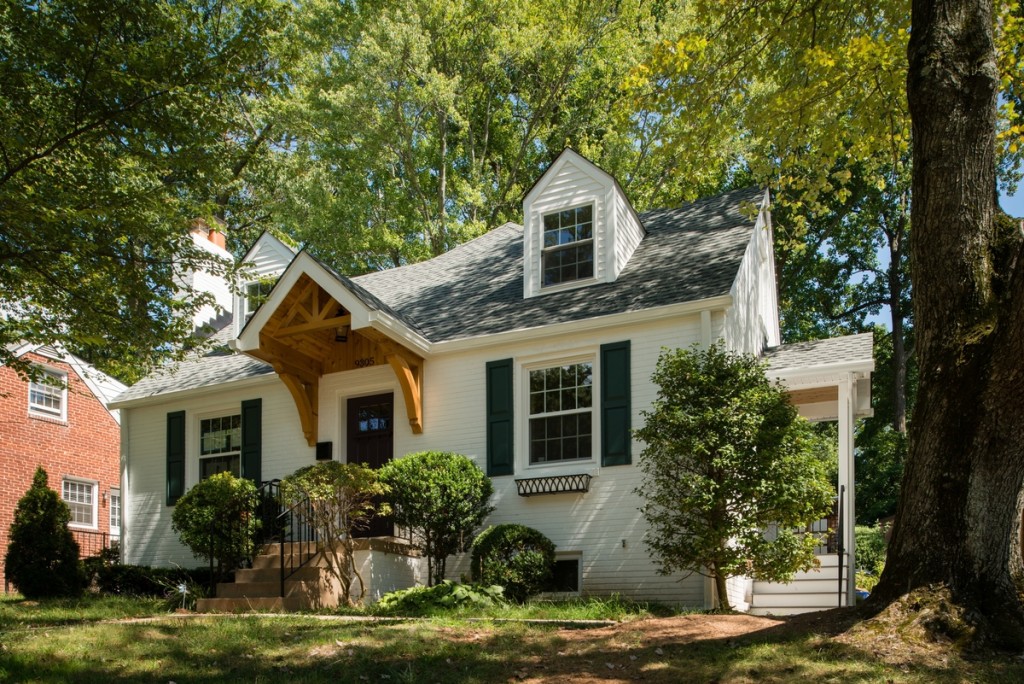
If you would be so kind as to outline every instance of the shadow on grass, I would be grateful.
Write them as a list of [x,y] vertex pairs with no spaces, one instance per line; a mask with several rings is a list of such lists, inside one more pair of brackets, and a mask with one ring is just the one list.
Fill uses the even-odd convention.
[[[590,632],[523,624],[339,623],[296,618],[282,619],[230,618],[177,620],[170,618],[166,622],[113,625],[85,625],[49,634],[24,632],[10,642],[0,657],[0,678],[9,681],[65,682],[198,682],[249,681],[272,682],[437,682],[442,683],[528,681],[563,682],[643,681],[648,682],[785,682],[825,678],[847,682],[886,681],[962,681],[965,672],[943,668],[885,666],[863,650],[830,641],[823,633],[798,629],[788,622],[737,638],[705,639],[673,637],[670,632],[651,637],[638,622]],[[1024,669],[988,668],[969,678],[984,682],[1024,674]]]

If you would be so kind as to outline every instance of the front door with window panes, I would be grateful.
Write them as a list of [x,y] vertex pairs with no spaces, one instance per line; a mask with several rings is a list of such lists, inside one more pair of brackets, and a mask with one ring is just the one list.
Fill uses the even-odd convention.
[[240,477],[241,429],[241,414],[237,414],[200,420],[200,481],[222,472],[230,472],[236,477]]
[[[347,442],[347,462],[352,463],[360,463],[374,469],[378,469],[393,458],[393,395],[391,393],[372,396],[348,399]],[[366,528],[355,532],[354,537],[369,537],[390,536],[394,535],[394,525],[392,517],[374,516]]]

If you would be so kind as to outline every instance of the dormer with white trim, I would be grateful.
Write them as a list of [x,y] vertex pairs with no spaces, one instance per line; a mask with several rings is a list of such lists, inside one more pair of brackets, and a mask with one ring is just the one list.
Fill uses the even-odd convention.
[[557,158],[525,197],[523,203],[524,239],[524,298],[606,282],[614,282],[645,234],[644,228],[621,188],[613,177],[568,147]]
[[234,337],[238,336],[245,325],[266,298],[280,276],[295,257],[295,251],[279,239],[268,232],[264,232],[243,257],[243,280],[234,297]]

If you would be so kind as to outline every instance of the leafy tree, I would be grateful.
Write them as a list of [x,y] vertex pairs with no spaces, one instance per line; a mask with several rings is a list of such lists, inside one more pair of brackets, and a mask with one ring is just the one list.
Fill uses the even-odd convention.
[[281,224],[344,272],[359,272],[411,262],[442,252],[505,221],[519,218],[519,202],[542,167],[568,144],[630,176],[636,153],[630,137],[618,131],[633,126],[633,119],[613,105],[624,96],[619,84],[644,52],[637,49],[658,35],[659,18],[647,2],[598,0],[579,3],[556,0],[485,3],[474,0],[361,3],[305,2],[297,18],[297,34],[307,54],[292,94],[282,108],[282,124],[295,138]]
[[468,545],[467,541],[493,509],[488,503],[493,491],[492,483],[483,471],[467,457],[450,452],[426,451],[411,454],[386,464],[379,471],[380,480],[390,489],[387,499],[397,525],[410,529],[428,557],[428,585],[432,586],[445,578],[447,557],[465,550]]
[[914,1],[907,84],[914,134],[913,207],[910,246],[914,284],[915,349],[921,371],[915,415],[910,428],[910,446],[885,571],[872,597],[877,607],[919,588],[943,583],[976,624],[976,638],[1019,650],[1024,643],[1024,609],[1017,584],[1022,572],[1019,502],[1024,480],[1024,404],[1016,400],[1023,385],[1021,359],[1024,349],[1024,238],[1016,222],[999,215],[996,197],[998,97],[1002,85],[994,3],[984,0]]
[[[308,500],[310,520],[306,521],[315,528],[327,569],[340,586],[339,602],[351,605],[357,601],[365,590],[365,584],[354,562],[353,531],[364,528],[375,513],[387,513],[382,507],[379,511],[373,500],[387,492],[387,488],[381,483],[375,471],[361,464],[345,464],[335,461],[325,461],[298,470],[281,482],[281,491],[284,505],[290,507],[299,505]],[[360,596],[353,598],[353,585],[357,579],[360,585]]]
[[84,590],[86,577],[79,559],[79,548],[68,526],[71,516],[69,508],[56,492],[48,487],[48,475],[40,465],[35,472],[32,485],[17,504],[9,535],[10,540],[4,562],[6,576],[26,598],[36,598],[78,595]]
[[179,499],[172,514],[172,529],[177,532],[182,543],[190,549],[196,558],[216,564],[217,574],[222,577],[253,556],[260,523],[257,513],[259,498],[255,484],[247,479],[234,477],[230,472],[222,472],[200,481]]
[[191,315],[208,300],[183,288],[178,275],[198,267],[223,272],[228,265],[193,247],[187,233],[196,217],[215,216],[241,222],[229,211],[245,193],[239,179],[266,139],[266,129],[252,113],[258,101],[276,88],[280,64],[273,42],[279,26],[288,18],[290,4],[276,0],[206,0],[191,3],[114,0],[47,0],[40,2],[5,2],[0,5],[0,309],[0,362],[27,373],[30,367],[10,354],[8,343],[24,340],[63,346],[130,381],[191,336]]
[[501,524],[487,529],[475,539],[472,546],[471,567],[474,581],[484,585],[494,585],[504,587],[505,596],[522,604],[528,597],[545,589],[551,581],[555,559],[555,546],[541,531],[519,524]]
[[[741,574],[774,581],[788,581],[796,571],[809,569],[815,564],[814,549],[820,539],[803,530],[828,513],[834,494],[817,451],[819,443],[809,423],[798,417],[784,390],[767,379],[763,365],[752,357],[734,355],[716,344],[705,350],[664,350],[652,379],[660,391],[650,411],[644,411],[645,425],[635,433],[646,444],[639,465],[645,476],[637,491],[644,499],[641,511],[651,527],[644,540],[664,575],[677,571],[706,574],[714,579],[721,608],[730,609],[726,589],[726,578]],[[765,533],[769,526],[777,526],[778,532],[772,540]]]

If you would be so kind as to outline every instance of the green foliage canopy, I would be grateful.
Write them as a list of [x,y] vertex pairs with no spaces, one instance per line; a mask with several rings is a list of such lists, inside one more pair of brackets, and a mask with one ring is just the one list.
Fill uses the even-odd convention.
[[26,598],[77,596],[85,587],[85,574],[79,559],[79,548],[68,526],[71,516],[69,508],[56,492],[48,487],[47,472],[40,465],[35,472],[32,485],[18,502],[14,512],[14,520],[10,528],[9,542],[5,558],[5,575]]
[[126,379],[136,378],[192,334],[191,315],[208,300],[183,287],[180,275],[198,267],[223,273],[229,266],[193,246],[187,234],[194,219],[221,214],[229,196],[240,191],[237,177],[253,150],[248,106],[277,87],[278,63],[272,55],[276,29],[288,18],[290,4],[274,0],[209,0],[190,3],[119,0],[48,0],[0,3],[0,311],[0,363],[27,370],[6,348],[12,342],[58,343]]
[[[662,574],[682,572],[707,574],[715,579],[722,608],[729,608],[724,582],[729,576],[742,575],[785,582],[796,571],[813,567],[817,536],[801,531],[828,513],[834,493],[818,454],[818,438],[807,422],[797,416],[783,389],[766,378],[763,365],[752,357],[732,354],[716,344],[705,350],[664,350],[652,379],[660,391],[650,411],[643,412],[645,425],[635,433],[646,444],[639,465],[645,477],[636,491],[644,500],[641,510],[651,528],[644,539]],[[773,540],[764,533],[771,525],[779,529]]]
[[445,579],[446,557],[465,550],[478,527],[493,509],[488,503],[494,489],[490,479],[470,458],[454,453],[438,451],[427,451],[414,453],[388,463],[380,469],[380,478],[390,491],[387,497],[396,523],[410,529],[429,558],[428,585],[433,585]]
[[487,528],[473,541],[471,557],[471,568],[474,581],[486,585],[504,586],[505,596],[522,604],[531,595],[543,590],[551,581],[555,559],[555,545],[541,531],[519,524],[503,524]]

